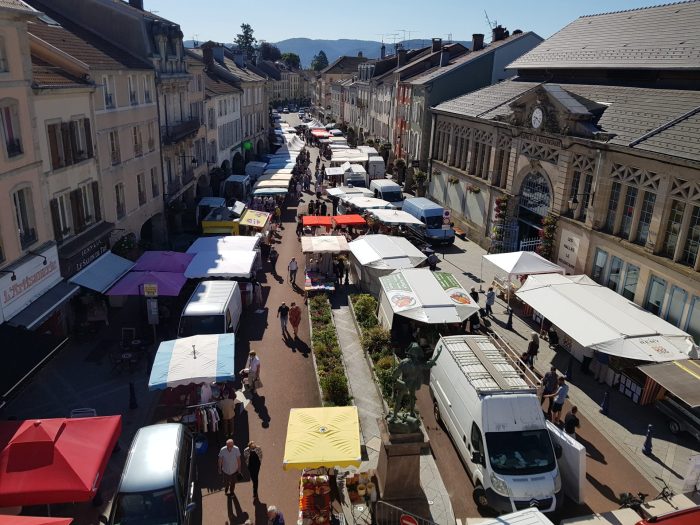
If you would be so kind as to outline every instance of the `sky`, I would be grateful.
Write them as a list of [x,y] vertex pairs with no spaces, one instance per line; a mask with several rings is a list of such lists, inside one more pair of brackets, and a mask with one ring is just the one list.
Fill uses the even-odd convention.
[[278,0],[197,0],[144,0],[144,8],[181,25],[185,39],[209,40],[231,42],[244,22],[252,25],[256,39],[275,42],[289,38],[335,39],[344,38],[392,42],[410,38],[427,39],[435,37],[470,40],[473,33],[485,33],[488,41],[490,31],[484,13],[485,9],[491,21],[496,21],[510,30],[518,29],[534,31],[545,39],[581,15],[623,10],[665,3],[660,0],[538,0],[531,2],[520,0],[491,0],[487,2],[476,2],[472,0],[352,0],[348,2],[336,0],[293,2]]

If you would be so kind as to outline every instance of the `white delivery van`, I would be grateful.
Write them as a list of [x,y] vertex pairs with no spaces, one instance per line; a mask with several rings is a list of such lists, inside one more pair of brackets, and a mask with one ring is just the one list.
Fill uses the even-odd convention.
[[430,391],[433,397],[436,418],[443,423],[470,473],[474,486],[473,497],[479,507],[490,507],[502,513],[535,507],[544,512],[554,511],[562,501],[560,473],[558,467],[554,445],[546,426],[542,408],[536,393],[536,378],[525,366],[523,371],[519,365],[517,353],[499,340],[479,335],[442,336],[435,349],[440,353],[430,375]]
[[402,209],[404,198],[401,186],[395,182],[388,179],[376,179],[371,181],[369,188],[372,191],[375,198],[381,199],[389,202],[398,209]]
[[345,186],[351,185],[355,187],[366,187],[367,173],[363,166],[359,164],[351,164],[349,168],[347,168],[344,174],[344,178],[343,182]]
[[199,225],[200,221],[204,219],[210,212],[212,210],[216,208],[225,207],[226,205],[226,199],[222,197],[202,197],[198,203],[196,209],[196,224]]
[[372,155],[368,157],[367,166],[367,173],[369,180],[380,179],[386,177],[386,168],[384,160],[381,156],[377,155]]
[[199,284],[183,309],[180,320],[178,332],[178,337],[185,337],[203,334],[219,334],[236,332],[238,328],[242,311],[242,302],[239,283],[235,281],[225,280],[217,280],[215,281],[204,281]]

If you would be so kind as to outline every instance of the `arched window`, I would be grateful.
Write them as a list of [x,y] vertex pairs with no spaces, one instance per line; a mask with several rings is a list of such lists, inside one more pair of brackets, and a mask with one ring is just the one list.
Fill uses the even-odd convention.
[[548,182],[544,175],[538,172],[532,172],[525,177],[522,184],[520,194],[520,207],[531,212],[543,217],[549,212],[551,203],[551,196]]

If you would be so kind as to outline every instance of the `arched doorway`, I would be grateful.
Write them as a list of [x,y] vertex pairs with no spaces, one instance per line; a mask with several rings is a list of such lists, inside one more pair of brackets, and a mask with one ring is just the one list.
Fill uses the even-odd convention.
[[546,176],[537,170],[536,172],[530,172],[523,180],[520,190],[518,212],[518,235],[520,243],[527,242],[535,243],[540,237],[542,229],[542,219],[550,212],[552,196],[549,182]]
[[232,172],[235,174],[244,174],[245,164],[244,159],[240,152],[236,152],[233,158],[232,165]]

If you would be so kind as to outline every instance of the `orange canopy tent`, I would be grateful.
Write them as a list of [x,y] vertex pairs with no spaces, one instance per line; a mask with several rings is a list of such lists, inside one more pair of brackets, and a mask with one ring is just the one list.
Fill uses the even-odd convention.
[[321,226],[329,228],[332,227],[331,216],[320,216],[304,215],[302,221],[303,226]]
[[332,217],[333,223],[337,226],[359,226],[366,225],[366,221],[361,215],[355,214],[350,214],[346,215],[340,215]]

